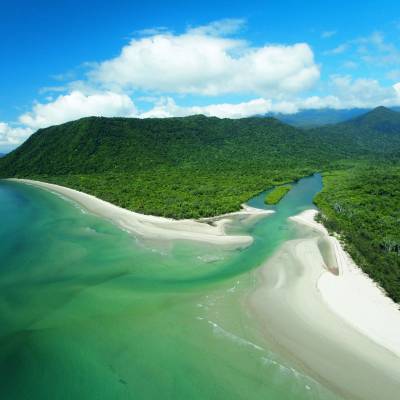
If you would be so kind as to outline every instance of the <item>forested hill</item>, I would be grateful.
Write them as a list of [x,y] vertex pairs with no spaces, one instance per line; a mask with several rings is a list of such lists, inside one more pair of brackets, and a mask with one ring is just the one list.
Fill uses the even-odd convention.
[[370,153],[383,154],[397,154],[400,150],[400,112],[383,107],[378,107],[373,110],[365,114],[341,123],[326,126],[314,129],[315,132],[324,136],[324,140],[328,141],[331,145],[335,142],[339,141],[348,144],[348,146],[355,146],[357,149],[366,151]]
[[192,166],[215,169],[237,169],[238,164],[248,167],[257,161],[271,165],[314,165],[331,153],[314,134],[296,129],[271,118],[251,118],[234,120],[200,116],[182,118],[154,119],[101,118],[92,117],[40,130],[33,135],[21,146],[2,160],[1,171],[3,176],[40,174],[57,175],[76,173],[123,172],[135,172],[150,168]]
[[296,129],[272,118],[250,118],[235,120],[193,116],[182,118],[155,119],[99,118],[92,117],[40,130],[33,135],[20,147],[0,160],[0,177],[28,177],[57,183],[87,192],[126,208],[145,213],[168,216],[177,218],[209,216],[239,209],[241,203],[273,184],[290,181],[318,170],[330,160],[336,160],[338,145],[325,145],[316,133]]
[[400,134],[400,112],[395,111],[382,106],[380,106],[371,111],[360,116],[342,123],[342,125],[352,126],[354,128],[358,128],[364,130],[378,132],[382,134]]
[[[17,149],[0,160],[0,177],[28,177],[57,183],[87,192],[126,208],[141,212],[178,218],[210,216],[238,209],[241,203],[263,190],[275,184],[289,181],[322,169],[332,168],[333,164],[352,161],[379,152],[392,152],[400,137],[397,132],[398,113],[379,108],[357,119],[320,129],[306,130],[298,129],[271,118],[220,119],[201,115],[181,118],[151,119],[111,118],[91,117],[39,130]],[[390,133],[382,132],[383,126],[390,126]],[[379,145],[370,145],[375,141],[379,141]]]

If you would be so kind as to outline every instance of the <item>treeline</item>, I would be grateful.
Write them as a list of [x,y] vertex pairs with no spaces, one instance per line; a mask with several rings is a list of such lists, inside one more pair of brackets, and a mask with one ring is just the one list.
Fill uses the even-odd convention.
[[292,181],[312,172],[312,169],[308,170],[294,168],[290,171],[283,171],[275,170],[273,176],[269,173],[256,174],[250,172],[241,174],[231,171],[222,172],[202,171],[190,168],[177,169],[165,168],[131,174],[113,173],[82,175],[44,176],[30,176],[30,178],[54,183],[88,193],[122,207],[131,210],[146,214],[157,215],[178,219],[207,217],[226,213],[238,210],[240,205],[261,192],[266,188],[283,182]]

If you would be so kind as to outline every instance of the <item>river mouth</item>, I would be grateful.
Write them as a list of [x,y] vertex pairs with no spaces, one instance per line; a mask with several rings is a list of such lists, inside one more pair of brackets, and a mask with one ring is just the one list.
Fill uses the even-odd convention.
[[[0,258],[5,261],[0,270],[0,393],[3,398],[22,399],[66,398],[91,399],[141,399],[158,398],[160,391],[167,399],[224,399],[228,398],[265,399],[342,399],[341,394],[286,353],[274,338],[265,336],[262,318],[255,318],[247,303],[248,297],[259,285],[257,268],[274,255],[285,242],[299,238],[299,228],[289,221],[289,217],[313,206],[312,199],[322,186],[320,174],[300,180],[280,203],[272,208],[276,212],[251,224],[242,224],[240,217],[228,226],[229,232],[250,234],[255,240],[249,248],[230,250],[211,245],[186,241],[159,241],[137,238],[53,195],[42,190],[9,183],[0,183],[0,213],[3,223],[0,227]],[[250,206],[265,208],[262,194],[249,202]]]

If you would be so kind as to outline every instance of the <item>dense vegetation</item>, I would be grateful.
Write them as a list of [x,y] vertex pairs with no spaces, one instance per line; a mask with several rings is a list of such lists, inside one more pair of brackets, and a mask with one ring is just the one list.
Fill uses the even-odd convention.
[[180,218],[210,216],[237,210],[244,201],[268,188],[285,184],[316,171],[324,171],[324,190],[316,198],[327,227],[339,233],[358,264],[385,288],[393,299],[400,302],[400,200],[400,113],[381,107],[347,122],[307,130],[294,128],[273,118],[250,118],[235,120],[212,118],[201,116],[164,119],[88,118],[40,130],[33,135],[19,148],[0,159],[0,177],[25,177],[56,183],[86,192],[126,208],[144,213]]
[[316,133],[324,136],[323,140],[333,145],[340,137],[341,143],[347,143],[348,146],[371,155],[394,155],[400,153],[400,113],[383,107],[378,107],[373,111],[348,121],[334,125],[329,125],[314,130]]
[[316,134],[291,127],[271,118],[252,118],[233,120],[195,116],[183,118],[159,119],[88,118],[41,130],[30,137],[23,145],[0,161],[0,174],[4,177],[13,176],[26,177],[57,183],[87,192],[126,208],[141,212],[178,218],[209,216],[237,210],[241,203],[269,187],[291,181],[320,169],[321,165],[336,159],[332,149],[328,148]]
[[276,204],[290,191],[292,186],[290,185],[281,185],[283,186],[278,186],[276,187],[266,195],[264,202],[267,204],[272,205]]
[[323,215],[323,221],[329,230],[339,233],[344,241],[347,249],[358,265],[383,287],[396,302],[400,302],[400,164],[390,164],[386,162],[377,165],[363,164],[354,168],[325,174],[323,178],[324,184],[323,191],[317,195],[315,200]]

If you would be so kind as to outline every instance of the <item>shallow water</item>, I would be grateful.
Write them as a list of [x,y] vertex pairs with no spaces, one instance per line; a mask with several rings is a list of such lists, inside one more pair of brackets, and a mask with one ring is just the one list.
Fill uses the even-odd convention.
[[[106,221],[85,212],[71,202],[43,190],[16,183],[0,182],[0,397],[6,399],[237,399],[336,399],[340,398],[298,369],[278,353],[259,333],[258,324],[246,311],[245,298],[255,287],[253,270],[264,262],[282,243],[298,235],[286,218],[312,206],[312,198],[322,188],[321,177],[317,175],[300,181],[276,207],[276,213],[251,226],[245,226],[238,222],[230,227],[233,232],[249,232],[255,239],[253,246],[241,251],[227,251],[215,246],[182,241],[158,242],[135,238]],[[264,193],[248,202],[252,206],[264,208]]]

